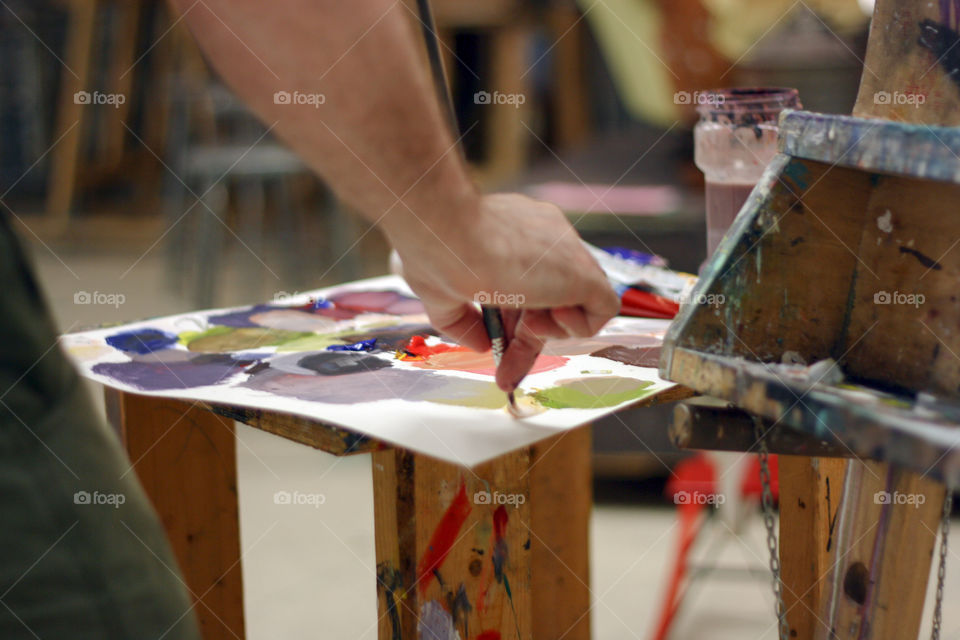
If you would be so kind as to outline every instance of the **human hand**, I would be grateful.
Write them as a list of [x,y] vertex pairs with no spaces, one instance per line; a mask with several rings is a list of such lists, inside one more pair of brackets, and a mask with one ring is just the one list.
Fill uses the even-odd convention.
[[556,206],[517,194],[495,194],[480,198],[475,207],[450,213],[438,224],[415,223],[386,231],[402,261],[404,277],[423,302],[432,324],[443,334],[474,350],[485,351],[491,346],[475,302],[501,307],[509,345],[496,375],[496,382],[504,391],[512,391],[528,373],[548,338],[585,337],[595,334],[619,310],[620,302],[599,266],[580,241],[579,236]]

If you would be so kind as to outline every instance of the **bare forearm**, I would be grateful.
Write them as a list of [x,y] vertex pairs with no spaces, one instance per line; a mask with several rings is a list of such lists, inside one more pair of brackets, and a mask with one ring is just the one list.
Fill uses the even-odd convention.
[[[387,0],[210,0],[194,5],[193,0],[173,0],[215,69],[267,124],[335,187],[340,196],[394,237],[426,233],[425,224],[442,236],[477,211],[478,196],[457,154],[437,103],[404,3]],[[276,103],[274,95],[284,91],[292,97],[290,103]]]

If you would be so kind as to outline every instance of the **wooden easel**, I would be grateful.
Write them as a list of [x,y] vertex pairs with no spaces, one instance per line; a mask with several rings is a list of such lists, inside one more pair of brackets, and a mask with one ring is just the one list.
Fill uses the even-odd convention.
[[[877,0],[854,118],[788,111],[781,119],[780,150],[701,278],[696,294],[723,294],[727,303],[720,309],[691,305],[681,310],[664,347],[660,374],[764,418],[768,434],[793,429],[806,433],[806,445],[781,444],[779,452],[803,455],[781,457],[780,540],[784,598],[791,638],[900,640],[917,637],[944,496],[944,482],[955,487],[960,479],[956,404],[960,389],[960,293],[960,252],[953,249],[960,230],[955,204],[960,198],[960,115],[959,15],[942,15],[938,2]],[[722,431],[730,417],[694,405],[684,436],[706,448],[731,437]],[[838,367],[823,363],[805,373],[776,366],[798,356],[810,364],[832,357]],[[923,503],[902,505],[876,499],[877,492],[922,497]],[[835,378],[839,370],[848,382],[862,384],[858,399]],[[808,457],[839,452],[852,460]]]

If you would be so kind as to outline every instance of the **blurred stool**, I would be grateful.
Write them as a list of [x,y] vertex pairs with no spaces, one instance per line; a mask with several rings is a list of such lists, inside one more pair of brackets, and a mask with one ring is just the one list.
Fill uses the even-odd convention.
[[[276,279],[275,292],[303,283],[311,265],[308,255],[349,245],[354,223],[298,156],[272,139],[264,128],[229,91],[222,87],[180,77],[174,80],[174,98],[169,124],[167,156],[171,170],[164,180],[164,206],[171,237],[168,243],[168,273],[173,284],[184,289],[198,308],[215,305],[219,275],[225,271],[224,249],[232,237],[240,247],[242,284],[258,296],[265,272]],[[348,279],[358,275],[358,258],[349,250],[337,264],[338,274]]]
[[[703,513],[706,506],[716,505],[718,514],[725,525],[719,532],[718,542],[712,545],[705,557],[716,558],[725,543],[742,532],[750,514],[755,512],[762,493],[759,457],[747,454],[730,454],[722,457],[710,452],[703,452],[686,459],[677,464],[666,488],[667,495],[671,496],[677,506],[678,529],[676,553],[667,583],[664,600],[653,636],[654,640],[666,640],[684,598],[695,580],[719,569],[717,565],[692,565],[690,561],[693,548],[708,521],[712,521],[713,512]],[[776,456],[770,456],[770,469],[773,497],[775,501],[779,494]],[[767,575],[765,566],[763,570],[739,569],[724,569],[725,573],[740,571],[761,576]],[[739,476],[728,482],[726,478],[738,472]],[[721,467],[726,469],[718,478],[718,471]]]

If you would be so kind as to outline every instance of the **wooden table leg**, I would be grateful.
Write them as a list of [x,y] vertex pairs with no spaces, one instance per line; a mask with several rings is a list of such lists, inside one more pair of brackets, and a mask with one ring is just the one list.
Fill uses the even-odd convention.
[[118,431],[139,479],[160,517],[194,602],[198,602],[195,611],[205,640],[244,638],[243,601],[239,529],[234,422],[186,402],[129,394],[107,388],[106,397],[108,416]]
[[945,490],[942,485],[912,472],[893,468],[886,464],[853,460],[848,463],[842,504],[834,538],[831,571],[826,578],[820,618],[826,623],[817,627],[816,638],[824,640],[868,639],[873,640],[904,640],[918,637],[932,556],[934,552]]
[[587,523],[589,512],[589,429],[569,433],[469,469],[398,450],[373,453],[379,633],[380,640],[413,640],[421,637],[471,640],[587,638],[589,633],[589,597],[587,569]]
[[780,522],[779,546],[783,587],[783,599],[792,638],[811,639],[819,623],[820,608],[831,559],[835,528],[840,507],[846,460],[839,458],[820,458],[780,455],[778,459],[780,492],[779,496]]

